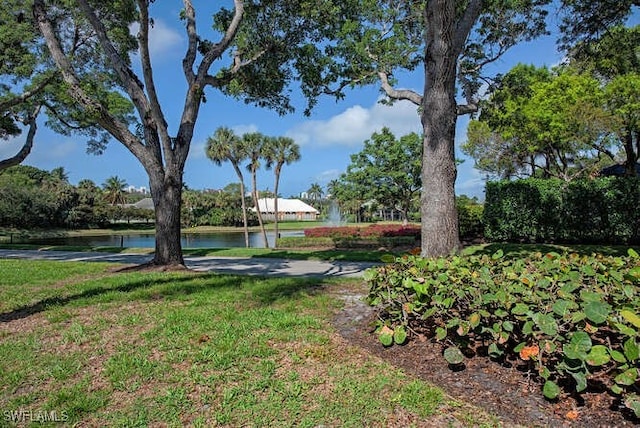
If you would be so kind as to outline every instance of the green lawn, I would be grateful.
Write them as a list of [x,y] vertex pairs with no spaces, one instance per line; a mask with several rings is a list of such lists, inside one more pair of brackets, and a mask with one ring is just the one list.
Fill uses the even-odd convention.
[[69,426],[143,426],[165,424],[169,426],[381,426],[496,426],[498,421],[470,405],[453,401],[437,388],[424,383],[345,342],[328,322],[341,304],[331,290],[350,288],[361,292],[362,283],[313,279],[276,279],[193,273],[111,273],[107,264],[37,261],[0,260],[0,406],[3,426],[7,424],[6,412],[53,412]]

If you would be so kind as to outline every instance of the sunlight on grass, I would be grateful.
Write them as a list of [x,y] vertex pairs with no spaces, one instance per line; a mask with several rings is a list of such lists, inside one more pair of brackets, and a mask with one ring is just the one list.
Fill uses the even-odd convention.
[[[442,391],[420,381],[346,343],[328,323],[338,302],[324,291],[340,284],[334,280],[261,278],[195,273],[130,273],[106,274],[104,265],[34,261],[1,261],[3,269],[15,273],[3,279],[0,295],[4,320],[0,322],[0,409],[47,409],[62,412],[69,418],[64,424],[135,426],[166,424],[173,426],[251,425],[256,426],[393,426],[398,421],[426,425],[443,414],[460,419]],[[480,412],[468,425],[490,420]]]

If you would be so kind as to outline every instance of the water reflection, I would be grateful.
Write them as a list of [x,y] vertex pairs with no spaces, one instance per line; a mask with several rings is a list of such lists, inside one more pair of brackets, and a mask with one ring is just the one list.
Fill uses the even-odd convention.
[[[30,240],[29,243],[44,245],[57,245],[90,246],[96,247],[101,246],[152,248],[155,246],[155,236],[152,234],[127,234],[123,235],[91,236],[46,238],[47,239]],[[182,244],[183,248],[232,248],[245,246],[244,236],[244,232],[217,232],[215,233],[187,233],[182,235]],[[261,233],[257,232],[250,232],[249,235],[250,246],[256,248],[263,248],[264,245]],[[303,236],[303,231],[283,231],[279,233],[282,237],[289,236]],[[267,238],[271,247],[273,247],[275,237],[273,232],[267,232]]]

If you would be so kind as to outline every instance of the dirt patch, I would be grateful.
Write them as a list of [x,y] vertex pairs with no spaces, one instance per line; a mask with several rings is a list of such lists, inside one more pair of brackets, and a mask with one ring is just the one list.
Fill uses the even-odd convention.
[[529,379],[519,369],[505,367],[487,358],[477,357],[467,359],[462,370],[451,370],[442,356],[442,346],[430,340],[414,340],[403,346],[383,347],[373,333],[374,311],[363,300],[365,290],[345,289],[333,292],[345,302],[344,307],[334,318],[334,326],[347,341],[432,384],[439,386],[456,399],[479,407],[499,417],[505,426],[558,427],[634,427],[640,422],[627,413],[622,412],[612,396],[605,393],[584,394],[579,398],[567,396],[556,402],[545,400],[540,391],[540,385]]

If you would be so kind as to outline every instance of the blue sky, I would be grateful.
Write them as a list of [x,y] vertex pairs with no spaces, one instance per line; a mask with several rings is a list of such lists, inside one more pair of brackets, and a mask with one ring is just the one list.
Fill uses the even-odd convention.
[[[392,108],[379,104],[380,93],[377,85],[349,91],[346,98],[338,102],[328,97],[322,99],[309,117],[303,116],[304,100],[294,96],[299,112],[285,116],[278,116],[275,112],[250,106],[209,89],[207,93],[207,102],[201,110],[184,176],[186,184],[192,189],[219,188],[238,180],[230,165],[216,166],[207,159],[204,153],[205,140],[220,126],[229,126],[239,134],[255,131],[274,136],[284,135],[292,137],[301,146],[301,161],[284,167],[279,192],[285,197],[300,194],[316,182],[324,186],[345,171],[350,161],[350,155],[361,150],[363,142],[384,126],[389,127],[397,137],[410,132],[422,132],[415,106],[407,102],[398,102]],[[41,122],[32,153],[24,163],[47,170],[62,166],[68,173],[72,184],[87,177],[100,186],[108,177],[116,175],[131,185],[148,187],[148,180],[142,166],[120,143],[112,140],[103,156],[87,155],[84,139],[58,135],[46,129]],[[181,2],[162,2],[163,9],[156,9],[157,1],[152,7],[155,24],[151,34],[151,50],[156,82],[167,119],[174,133],[178,125],[186,86],[181,69],[181,62],[186,46],[185,32],[177,17]],[[517,46],[496,63],[487,68],[489,74],[507,71],[519,62],[551,66],[561,61],[553,37],[546,37]],[[483,198],[484,183],[482,174],[473,168],[473,160],[467,159],[459,166],[456,193]],[[417,73],[400,75],[400,86],[420,91],[423,85],[423,75]],[[14,154],[24,140],[23,136],[8,142],[0,142],[0,159]],[[273,189],[273,174],[263,170],[258,177],[260,189]],[[455,147],[465,140],[467,117],[459,117]],[[199,31],[209,29],[207,22],[199,22]],[[466,159],[457,148],[457,158]],[[200,11],[199,16],[211,16],[207,13]]]

